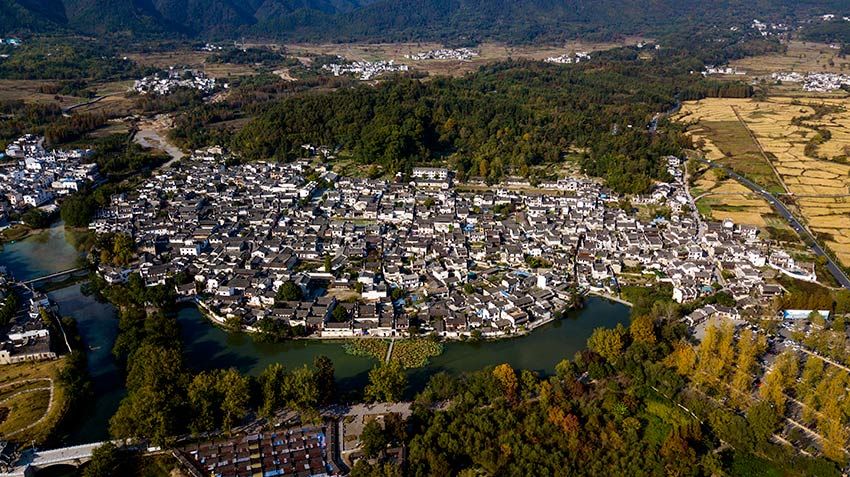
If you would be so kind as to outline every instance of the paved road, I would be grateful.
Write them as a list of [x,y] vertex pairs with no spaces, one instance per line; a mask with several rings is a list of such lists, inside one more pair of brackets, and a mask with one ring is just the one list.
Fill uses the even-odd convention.
[[34,471],[58,464],[67,464],[76,466],[83,462],[87,462],[91,458],[92,452],[103,444],[103,441],[94,443],[44,451],[30,450],[24,451],[19,460],[15,463],[13,468],[4,473],[0,473],[0,477],[25,477],[33,475]]
[[77,103],[77,104],[62,108],[62,112],[67,114],[74,110],[78,108],[96,103],[111,95],[102,95],[104,96],[99,96],[92,99],[88,101],[81,103]]
[[795,231],[802,237],[808,239],[811,248],[815,255],[825,257],[827,261],[826,267],[840,285],[846,289],[850,289],[850,280],[844,272],[823,249],[811,233],[790,211],[787,207],[772,194],[768,192],[760,186],[730,169],[724,166],[698,157],[697,160],[712,167],[724,170],[728,175],[747,187],[765,198],[777,211],[782,217],[786,219]]

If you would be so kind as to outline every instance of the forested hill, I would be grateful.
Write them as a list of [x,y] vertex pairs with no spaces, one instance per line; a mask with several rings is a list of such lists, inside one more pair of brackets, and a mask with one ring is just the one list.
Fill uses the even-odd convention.
[[704,28],[708,25],[727,26],[749,22],[753,19],[785,21],[828,13],[849,14],[850,8],[845,0],[731,0],[715,1],[689,0],[306,0],[0,0],[0,34],[58,31],[141,36],[171,36],[175,34],[204,39],[225,39],[243,36],[295,40],[345,41],[358,40],[426,40],[459,41],[498,40],[516,42],[564,39],[580,35],[586,38],[606,38],[634,34],[656,35],[685,28]]

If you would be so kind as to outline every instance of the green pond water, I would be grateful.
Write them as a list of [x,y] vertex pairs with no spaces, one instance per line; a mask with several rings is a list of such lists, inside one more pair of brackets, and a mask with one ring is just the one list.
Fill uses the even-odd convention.
[[0,245],[0,266],[5,266],[13,275],[16,279],[24,281],[53,273],[70,269],[78,266],[77,260],[82,254],[75,249],[79,234],[70,231],[66,231],[62,223],[58,222],[49,228],[19,241]]
[[[571,312],[563,320],[546,325],[523,337],[490,342],[472,343],[452,342],[445,345],[443,354],[433,359],[427,367],[409,371],[411,388],[417,390],[422,388],[430,375],[440,371],[460,373],[506,362],[518,369],[530,369],[547,375],[562,358],[570,358],[585,346],[586,340],[596,327],[615,327],[618,323],[629,324],[629,309],[623,305],[590,296],[583,309]],[[230,334],[214,326],[193,307],[184,307],[178,313],[187,366],[194,371],[217,368],[235,367],[243,372],[255,375],[271,363],[279,362],[290,368],[312,363],[316,356],[325,355],[333,360],[339,386],[344,391],[356,393],[366,382],[368,372],[377,362],[371,359],[347,355],[339,343],[310,340],[293,341],[283,344],[257,343],[250,336]],[[110,353],[117,333],[117,321],[114,308],[82,294],[78,284],[49,293],[58,305],[61,313],[75,318],[87,349],[89,370],[93,381],[95,397],[90,406],[73,417],[62,440],[68,444],[86,443],[107,438],[108,419],[114,412],[124,394],[123,378]],[[79,255],[73,244],[73,236],[66,235],[61,224],[43,233],[6,246],[0,254],[0,266],[6,265],[19,279],[28,279],[73,267]]]

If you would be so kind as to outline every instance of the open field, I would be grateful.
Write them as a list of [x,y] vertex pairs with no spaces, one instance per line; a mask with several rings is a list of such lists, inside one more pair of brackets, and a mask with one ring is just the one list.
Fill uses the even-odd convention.
[[412,61],[403,57],[407,54],[417,53],[444,47],[436,43],[351,44],[289,44],[285,46],[289,54],[296,56],[317,55],[338,55],[350,60],[372,61],[383,60],[394,60],[433,75],[447,75],[458,76],[477,69],[485,64],[510,58],[542,60],[548,57],[581,51],[591,52],[610,49],[625,44],[634,44],[642,40],[638,38],[626,38],[623,43],[604,43],[570,42],[557,46],[512,46],[496,43],[484,43],[476,47],[480,55],[468,61],[452,60],[434,60]]
[[204,70],[211,78],[224,78],[234,76],[243,76],[255,74],[256,70],[249,65],[207,63],[206,58],[210,56],[211,52],[183,49],[169,52],[139,53],[129,53],[125,55],[140,65],[166,69],[172,66],[185,66]]
[[764,219],[772,213],[772,209],[766,201],[735,181],[729,180],[719,176],[720,172],[716,169],[706,169],[698,175],[691,190],[696,200],[697,208],[704,217],[715,220],[721,220],[730,219],[737,223],[755,225],[761,228],[766,228],[770,224]]
[[30,103],[55,103],[62,107],[65,107],[85,101],[84,99],[72,96],[48,94],[39,92],[39,89],[44,86],[47,87],[57,84],[57,81],[35,80],[0,80],[0,101],[18,100]]
[[[22,101],[29,104],[47,104],[52,103],[62,108],[67,108],[89,102],[89,99],[75,96],[49,94],[40,92],[40,88],[54,86],[60,82],[54,81],[32,80],[0,80],[0,101]],[[107,96],[101,100],[87,105],[74,108],[74,113],[89,112],[103,112],[109,115],[128,115],[133,105],[132,101],[124,96],[132,85],[132,81],[120,81],[107,83],[93,84],[89,86],[97,96]]]
[[66,397],[60,387],[56,385],[56,379],[59,371],[64,364],[64,360],[56,360],[31,363],[24,363],[0,366],[0,438],[21,443],[44,442],[60,419]]
[[749,57],[733,61],[731,65],[747,72],[748,76],[758,76],[769,75],[775,72],[789,72],[793,71],[802,73],[811,72],[831,72],[835,73],[850,72],[850,58],[839,58],[839,50],[830,48],[827,44],[799,41],[795,40],[787,43],[787,52]]
[[[850,144],[850,115],[846,101],[837,99],[810,99],[776,97],[763,101],[744,99],[712,99],[685,103],[677,119],[693,124],[689,132],[708,158],[726,164],[776,193],[784,186],[806,223],[837,256],[844,265],[850,265],[850,165],[847,157]],[[763,204],[749,203],[724,196],[722,205],[733,208],[746,223],[764,226],[764,220],[757,220],[754,214],[764,214]],[[719,193],[722,187],[729,192],[735,192],[728,179],[713,176],[699,178],[695,185],[698,191]],[[716,201],[701,206],[715,213]],[[824,130],[829,131],[828,138],[817,139]],[[770,161],[766,162],[759,149],[759,144]],[[718,197],[706,196],[707,200],[717,201]],[[749,136],[748,129],[755,136],[756,142]]]
[[744,175],[771,192],[778,193],[784,192],[783,186],[774,172],[770,164],[761,153],[757,143],[751,137],[747,129],[733,114],[732,120],[701,120],[691,131],[694,137],[705,141],[706,159],[719,162]]

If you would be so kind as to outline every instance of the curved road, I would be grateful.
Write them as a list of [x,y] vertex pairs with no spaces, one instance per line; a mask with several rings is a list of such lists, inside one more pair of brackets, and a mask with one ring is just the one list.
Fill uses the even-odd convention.
[[846,289],[850,289],[850,280],[845,273],[824,250],[819,244],[811,232],[791,213],[787,207],[772,194],[756,184],[727,167],[702,158],[694,158],[700,162],[725,171],[728,175],[766,199],[777,211],[781,216],[785,218],[796,232],[802,237],[808,240],[811,250],[818,256],[823,256],[827,260],[826,267],[840,285]]

